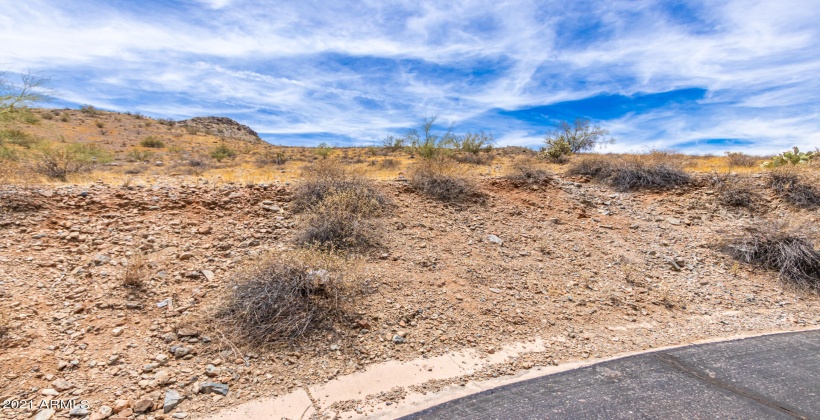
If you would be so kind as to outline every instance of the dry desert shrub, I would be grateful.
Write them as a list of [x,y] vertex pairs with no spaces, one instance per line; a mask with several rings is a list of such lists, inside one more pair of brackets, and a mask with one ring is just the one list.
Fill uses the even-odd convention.
[[571,166],[567,173],[571,175],[583,175],[608,184],[619,191],[631,191],[650,190],[659,191],[668,190],[687,185],[691,182],[691,178],[682,168],[682,164],[677,162],[677,153],[653,151],[649,154],[630,158],[606,157],[594,157],[586,158]]
[[524,156],[514,160],[510,167],[510,170],[506,177],[511,180],[528,184],[540,184],[548,182],[552,176],[546,169],[544,169],[538,160],[528,156]]
[[740,152],[726,152],[727,164],[731,167],[753,167],[758,166],[759,162],[761,158],[755,156],[751,156]]
[[134,289],[143,289],[145,286],[145,280],[148,275],[148,262],[146,256],[140,250],[135,250],[128,256],[122,280],[122,285],[127,288]]
[[379,224],[372,218],[374,207],[362,202],[355,191],[348,190],[326,196],[323,200],[312,206],[302,219],[302,226],[296,237],[296,243],[306,247],[316,247],[324,249],[363,249],[378,245]]
[[388,200],[379,190],[372,181],[343,167],[338,161],[331,159],[324,159],[304,167],[302,173],[302,181],[296,186],[292,200],[292,205],[296,211],[305,211],[321,203],[325,198],[339,194],[345,194],[356,198],[350,204],[350,211],[365,216],[377,215],[389,204]]
[[427,159],[411,169],[409,176],[409,183],[416,190],[426,195],[445,202],[464,202],[478,200],[483,196],[471,180],[460,174],[446,158]]
[[296,242],[305,247],[317,247],[325,249],[362,249],[378,244],[379,223],[374,219],[389,205],[389,201],[379,190],[371,180],[347,170],[334,160],[325,159],[303,169],[303,181],[296,187],[292,203],[295,210],[304,212],[301,222],[301,228],[296,237]]
[[150,148],[164,148],[165,144],[162,140],[156,137],[152,136],[148,136],[140,141],[140,146]]
[[0,345],[2,345],[7,337],[11,329],[11,325],[10,318],[5,311],[0,311]]
[[778,271],[780,280],[801,289],[820,293],[820,251],[814,248],[812,237],[816,237],[816,232],[810,227],[792,228],[781,222],[771,221],[761,221],[755,225],[747,228],[743,234],[730,238],[725,248],[733,256],[740,261],[761,268]]
[[398,167],[400,163],[399,161],[393,158],[386,158],[380,161],[379,162],[379,167],[382,169],[394,169]]
[[715,190],[716,199],[719,204],[728,207],[739,208],[743,208],[754,211],[760,207],[763,200],[761,195],[756,191],[757,187],[752,179],[748,176],[724,174],[716,174],[708,181]]
[[780,169],[771,172],[769,176],[767,184],[772,189],[785,201],[800,208],[814,209],[820,206],[820,189],[813,185],[809,184],[803,180],[798,172],[794,170],[784,169]]
[[626,162],[616,167],[612,174],[606,181],[616,189],[620,191],[661,190],[668,190],[687,185],[691,181],[691,177],[679,167],[665,163],[646,163],[638,161]]
[[460,163],[478,165],[486,165],[490,164],[493,160],[493,155],[486,153],[479,154],[475,153],[456,153],[451,157],[456,161]]
[[244,343],[255,345],[291,341],[308,334],[339,312],[341,299],[347,290],[346,279],[339,261],[331,255],[309,251],[302,251],[261,257],[253,261],[237,274],[228,295],[219,306],[214,317],[227,335],[240,339]]
[[567,175],[576,176],[587,176],[597,180],[603,180],[609,177],[614,169],[615,165],[614,163],[615,157],[591,156],[590,157],[586,157],[576,162],[569,167],[567,171]]

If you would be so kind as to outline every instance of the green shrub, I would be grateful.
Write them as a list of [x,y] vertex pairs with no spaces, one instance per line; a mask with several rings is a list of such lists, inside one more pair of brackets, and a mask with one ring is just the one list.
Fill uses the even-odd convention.
[[94,116],[101,114],[101,111],[92,105],[87,104],[85,105],[81,105],[80,110],[83,114]]
[[4,130],[0,130],[0,144],[6,143],[13,144],[21,147],[28,148],[37,143],[38,141],[35,137],[21,130],[17,129],[8,129]]
[[65,182],[68,175],[89,171],[98,163],[104,163],[111,160],[111,155],[96,145],[78,144],[70,144],[63,146],[47,146],[40,149],[35,152],[29,165],[32,171],[50,178]]
[[542,147],[540,155],[543,158],[549,159],[557,163],[565,163],[570,155],[573,153],[570,144],[562,138],[558,138],[556,139],[549,139],[546,147]]
[[164,142],[160,139],[153,136],[149,136],[140,141],[140,146],[150,148],[164,148],[165,146]]
[[464,152],[476,155],[482,152],[489,152],[493,150],[494,138],[492,134],[481,131],[477,133],[468,133],[462,136],[457,136],[454,140],[457,148]]
[[150,151],[145,151],[137,149],[130,149],[126,154],[126,160],[134,162],[144,162],[148,161],[152,159],[154,155],[154,153]]
[[787,151],[779,155],[774,156],[770,161],[762,163],[761,167],[768,168],[781,167],[779,166],[789,165],[810,164],[817,155],[817,153],[812,151],[806,152],[800,152],[798,147],[794,147],[792,151]]
[[405,142],[409,143],[414,153],[425,159],[434,159],[448,152],[449,149],[456,145],[456,138],[452,131],[452,125],[445,131],[440,133],[436,132],[434,126],[437,116],[424,118],[420,123],[418,127],[408,131],[405,136]]
[[229,158],[233,158],[238,154],[233,150],[223,143],[218,146],[211,152],[210,156],[217,161],[220,162],[225,159]]
[[382,145],[384,149],[393,152],[397,152],[403,150],[406,145],[405,143],[405,139],[401,137],[396,137],[389,135],[382,140]]
[[327,158],[332,154],[333,150],[332,146],[326,143],[319,143],[321,144],[317,145],[314,151],[315,154],[323,159]]
[[275,151],[268,151],[264,153],[256,159],[256,163],[260,166],[272,165],[284,165],[289,159],[285,152],[280,150]]
[[20,159],[20,155],[15,149],[7,147],[4,145],[0,144],[0,161],[17,161]]
[[609,134],[608,130],[602,128],[596,125],[593,126],[589,120],[585,119],[577,119],[572,123],[565,121],[561,121],[558,126],[548,133],[545,139],[545,145],[543,152],[545,156],[555,160],[560,160],[564,157],[576,153],[593,149],[600,145],[614,143],[614,139],[605,137]]
[[102,164],[111,162],[113,159],[112,155],[102,147],[96,144],[80,143],[73,143],[66,146],[67,150],[79,159],[82,160],[87,161],[93,164]]

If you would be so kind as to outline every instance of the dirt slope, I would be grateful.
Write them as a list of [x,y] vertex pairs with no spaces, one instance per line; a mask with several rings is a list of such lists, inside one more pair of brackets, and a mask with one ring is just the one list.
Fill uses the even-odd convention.
[[[513,373],[521,369],[672,344],[716,336],[817,325],[817,297],[782,289],[773,273],[747,270],[714,249],[722,231],[735,231],[752,216],[719,207],[707,187],[661,194],[618,193],[595,184],[562,178],[546,185],[517,187],[504,179],[481,180],[487,203],[463,206],[445,205],[418,195],[400,181],[380,184],[395,204],[383,221],[383,246],[359,258],[361,291],[334,326],[293,346],[280,346],[268,351],[240,351],[209,331],[203,320],[244,260],[264,251],[290,248],[298,216],[289,211],[290,185],[215,185],[167,180],[139,188],[107,185],[3,187],[0,211],[0,309],[11,319],[0,357],[0,399],[35,399],[33,410],[1,409],[3,418],[29,418],[40,400],[80,398],[90,402],[89,414],[101,419],[110,407],[122,416],[146,413],[160,419],[166,391],[174,389],[186,398],[170,413],[201,414],[256,397],[282,394],[303,384],[319,383],[379,361],[437,355],[464,347],[491,353],[505,343],[543,338],[549,345],[547,351],[528,354],[512,362],[493,365],[467,376],[429,383],[420,388],[434,390],[447,384]],[[148,255],[146,291],[135,293],[120,286],[127,254],[137,248]],[[816,213],[796,212],[769,196],[772,211],[819,220]],[[228,396],[207,392],[207,381],[228,385]],[[402,390],[385,397],[400,403]]]

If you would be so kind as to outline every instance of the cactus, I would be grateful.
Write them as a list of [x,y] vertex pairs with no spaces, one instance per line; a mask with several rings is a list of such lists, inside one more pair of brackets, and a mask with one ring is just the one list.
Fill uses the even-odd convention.
[[787,151],[779,155],[774,156],[771,161],[765,162],[760,166],[764,168],[770,168],[785,165],[810,164],[814,158],[818,153],[812,151],[806,152],[800,152],[798,147],[794,147],[792,151]]

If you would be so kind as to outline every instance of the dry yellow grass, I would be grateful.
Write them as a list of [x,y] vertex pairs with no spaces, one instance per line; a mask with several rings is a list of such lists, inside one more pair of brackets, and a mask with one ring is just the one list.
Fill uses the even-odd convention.
[[[302,166],[321,158],[312,148],[275,146],[265,143],[253,143],[201,133],[192,134],[184,127],[167,125],[144,116],[104,112],[89,114],[76,110],[33,110],[40,115],[52,115],[32,125],[19,122],[6,123],[2,128],[20,129],[44,142],[61,143],[89,143],[99,145],[112,154],[116,166],[99,166],[90,173],[71,174],[68,178],[68,183],[81,184],[93,183],[147,185],[165,182],[171,179],[187,182],[207,182],[217,184],[291,183],[298,180]],[[402,151],[387,153],[361,148],[334,148],[328,158],[337,160],[350,169],[377,180],[392,180],[409,172],[421,159]],[[629,155],[630,159],[674,162],[690,173],[737,173],[750,174],[765,171],[758,166],[748,167],[730,166],[727,156],[694,156],[663,152]],[[454,164],[460,173],[473,177],[501,177],[507,175],[514,161],[524,152],[519,149],[495,149],[486,164]],[[50,184],[55,182],[26,171],[25,159],[19,162],[4,161],[0,173],[0,181],[17,184],[46,183]],[[210,157],[211,151],[222,143],[238,153],[236,157],[217,162]],[[568,166],[542,161],[539,165],[549,172],[562,173]],[[140,142],[148,136],[161,140],[165,147],[153,148],[139,146]],[[133,162],[134,153],[151,156],[144,162]],[[574,155],[569,162],[574,161],[594,154]],[[815,172],[820,165],[812,165],[804,170]],[[625,155],[598,155],[598,156],[620,158]],[[282,165],[276,162],[284,157],[285,161]],[[198,161],[202,165],[193,165],[191,161]]]

